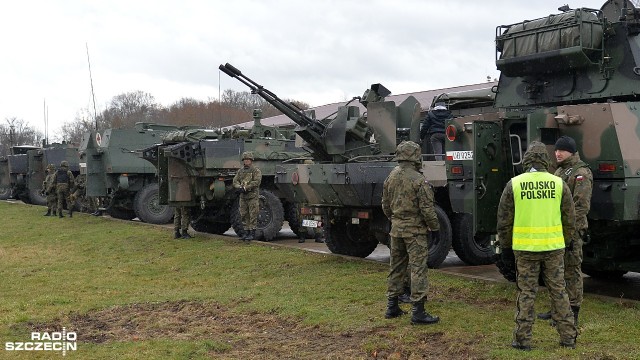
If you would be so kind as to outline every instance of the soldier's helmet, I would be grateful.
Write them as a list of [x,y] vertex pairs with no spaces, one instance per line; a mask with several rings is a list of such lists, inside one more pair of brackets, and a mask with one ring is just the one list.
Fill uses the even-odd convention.
[[252,152],[248,151],[247,152],[243,152],[242,156],[242,160],[246,160],[246,159],[254,161],[254,156]]
[[542,166],[546,171],[551,163],[550,157],[545,145],[541,142],[537,141],[532,141],[529,146],[523,157],[523,165],[527,170],[534,166],[537,169]]
[[403,141],[397,146],[396,155],[393,160],[398,161],[406,161],[420,163],[421,161],[421,150],[420,146],[416,143],[412,141]]
[[55,165],[53,164],[48,164],[47,169],[47,170],[51,170],[51,171],[55,170]]
[[60,167],[67,167],[68,169],[68,161],[64,160],[62,162],[61,160]]

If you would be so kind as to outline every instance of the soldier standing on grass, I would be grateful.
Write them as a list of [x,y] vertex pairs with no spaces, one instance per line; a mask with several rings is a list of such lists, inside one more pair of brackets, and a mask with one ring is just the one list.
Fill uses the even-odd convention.
[[234,177],[233,182],[233,187],[240,193],[239,198],[239,204],[242,223],[243,227],[242,238],[245,242],[249,242],[255,238],[255,233],[257,225],[257,218],[259,210],[259,188],[261,183],[262,177],[261,171],[253,165],[254,156],[252,152],[243,152],[242,156],[243,166]]
[[[587,164],[580,159],[574,139],[568,136],[562,136],[555,142],[555,154],[558,165],[555,175],[563,179],[568,185],[572,195],[575,207],[576,221],[576,230],[573,235],[571,244],[565,253],[564,261],[565,265],[564,277],[572,311],[574,316],[575,325],[578,326],[578,317],[583,297],[583,281],[581,267],[583,256],[582,248],[584,239],[587,234],[588,226],[587,215],[590,209],[593,184],[593,175]],[[537,315],[539,319],[546,320],[551,319],[551,311]]]
[[511,179],[507,184],[501,196],[497,214],[497,232],[500,243],[502,261],[507,265],[516,266],[517,293],[514,338],[511,346],[519,350],[530,350],[534,317],[534,306],[538,285],[538,280],[541,273],[550,293],[552,301],[552,316],[557,325],[557,330],[560,336],[560,345],[564,347],[575,348],[577,333],[570,307],[564,281],[564,259],[565,247],[569,246],[574,230],[575,212],[570,190],[561,178],[547,172],[551,160],[544,144],[533,140],[524,155],[523,162],[525,172]]
[[439,236],[439,224],[434,207],[434,194],[429,184],[425,178],[417,169],[421,168],[421,149],[419,145],[410,141],[403,141],[397,148],[395,160],[399,163],[393,170],[385,181],[383,187],[382,207],[385,215],[391,220],[390,271],[388,278],[388,300],[385,318],[393,318],[401,316],[405,313],[399,306],[399,296],[403,294],[408,267],[410,271],[410,280],[412,308],[411,324],[433,324],[439,322],[439,317],[425,313],[424,304],[427,298],[428,285],[427,272],[428,248],[427,229],[431,230],[431,237]]
[[43,216],[56,216],[57,198],[55,188],[55,174],[56,176],[55,167],[52,163],[47,166],[47,174],[43,183],[43,190],[46,196],[47,208],[47,212]]
[[[188,228],[190,221],[190,217],[189,208],[184,206],[176,206],[174,209],[174,238],[176,239],[180,238],[187,239],[193,238],[188,232]],[[182,233],[180,233],[180,229],[182,229]]]
[[73,204],[69,200],[70,190],[74,183],[74,176],[69,169],[67,160],[63,160],[60,165],[59,169],[55,172],[55,186],[57,198],[58,211],[58,215],[61,219],[64,217],[63,213],[63,209],[65,202],[66,202],[70,217],[72,217],[73,211]]

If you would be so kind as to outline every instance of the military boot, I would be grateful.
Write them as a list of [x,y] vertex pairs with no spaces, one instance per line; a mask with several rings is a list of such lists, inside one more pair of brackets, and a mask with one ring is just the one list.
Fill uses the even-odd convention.
[[255,229],[251,230],[248,230],[247,233],[248,234],[244,240],[245,242],[249,242],[255,238]]
[[62,212],[62,210],[58,212],[58,214],[59,218],[63,218],[64,216]]
[[181,238],[180,230],[175,230],[174,235],[174,239],[176,239]]
[[552,318],[551,311],[546,311],[548,312],[542,313],[537,314],[537,318],[543,320],[550,320]]
[[52,211],[52,216],[56,216],[57,214],[57,212],[54,208]]
[[432,316],[424,311],[424,301],[420,301],[413,304],[412,309],[412,313],[411,324],[425,325],[438,323],[440,318],[436,316]]
[[48,209],[46,213],[46,214],[43,215],[45,216],[50,216],[51,214],[51,209]]
[[239,236],[240,240],[245,240],[248,235],[248,231],[241,228],[237,234]]
[[578,325],[578,317],[580,309],[580,306],[571,306],[571,311],[572,309],[574,319],[574,323],[577,328]]
[[407,313],[399,307],[398,297],[388,297],[387,309],[385,314],[385,318],[388,319],[395,318],[405,314]]
[[187,230],[182,230],[182,236],[180,236],[184,239],[189,239],[193,238],[188,232]]
[[69,216],[71,219],[73,215],[73,211],[71,208],[69,211]]
[[411,303],[411,298],[410,300],[411,292],[410,287],[404,287],[404,292],[403,294],[399,296],[399,301],[402,303]]

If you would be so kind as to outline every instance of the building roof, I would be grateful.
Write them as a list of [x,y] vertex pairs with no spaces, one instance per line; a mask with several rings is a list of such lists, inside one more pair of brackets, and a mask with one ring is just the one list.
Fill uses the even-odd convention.
[[[386,97],[386,101],[393,101],[399,104],[410,96],[414,96],[420,104],[423,112],[428,110],[431,106],[434,97],[443,93],[455,93],[488,88],[498,85],[496,81],[489,82],[467,85],[423,91],[419,92],[394,95],[390,95]],[[344,106],[347,102],[334,103],[311,108],[315,111],[316,119],[322,119],[336,112],[339,106]],[[285,115],[279,115],[262,119],[262,124],[271,126],[291,125],[295,123]],[[240,127],[249,128],[253,126],[254,120],[230,126],[233,127]],[[365,109],[359,102],[355,101],[350,105],[358,105],[363,112]]]

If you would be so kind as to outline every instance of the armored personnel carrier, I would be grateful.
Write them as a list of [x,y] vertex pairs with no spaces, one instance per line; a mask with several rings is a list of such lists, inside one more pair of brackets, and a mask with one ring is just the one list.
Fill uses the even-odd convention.
[[40,147],[24,145],[14,146],[10,149],[11,154],[0,159],[0,199],[5,200],[11,198],[19,199],[27,203],[31,202],[27,185],[27,177],[29,172],[27,152],[31,150],[40,149]]
[[69,170],[77,177],[80,173],[79,157],[77,147],[66,144],[53,143],[42,149],[35,149],[27,151],[28,168],[27,179],[27,190],[29,199],[32,204],[41,205],[46,205],[46,197],[42,192],[42,185],[46,175],[46,169],[48,164],[52,164],[58,167],[63,160],[67,161],[69,165]]
[[114,218],[130,220],[137,217],[144,222],[159,224],[168,223],[173,218],[173,210],[170,206],[160,204],[158,192],[159,188],[155,166],[139,157],[139,151],[152,145],[162,142],[162,137],[165,133],[180,129],[180,127],[147,123],[137,123],[133,129],[108,129],[103,132],[88,132],[83,136],[79,151],[81,164],[86,166],[86,196],[102,199],[104,208]]
[[160,198],[161,203],[173,206],[186,206],[191,209],[192,227],[197,231],[220,234],[232,227],[238,234],[242,228],[239,211],[238,194],[232,189],[232,180],[238,170],[242,167],[241,154],[246,151],[251,151],[254,156],[254,163],[262,172],[259,211],[256,238],[268,241],[273,239],[281,229],[284,219],[288,221],[293,231],[299,233],[297,210],[292,203],[282,200],[282,195],[274,185],[276,165],[293,158],[308,158],[309,153],[295,146],[295,133],[289,128],[265,126],[261,124],[261,110],[254,110],[254,124],[251,129],[215,130],[193,129],[168,133],[163,137],[163,144],[149,147],[143,151],[143,158],[157,165],[159,174]]
[[[495,111],[452,119],[446,127],[446,165],[449,193],[453,210],[463,219],[461,224],[473,230],[474,237],[484,243],[496,233],[496,213],[502,190],[510,178],[522,172],[522,155],[531,141],[536,140],[545,143],[553,160],[554,142],[562,135],[568,135],[576,140],[579,155],[590,167],[594,177],[593,191],[588,219],[589,235],[584,244],[583,272],[592,276],[618,277],[629,271],[640,272],[640,126],[640,35],[640,12],[629,0],[606,1],[601,9],[560,7],[561,13],[508,25],[498,26],[496,30],[496,64],[501,73],[495,92]],[[515,279],[514,269],[508,269],[499,261],[498,266],[505,277],[511,280]]]

